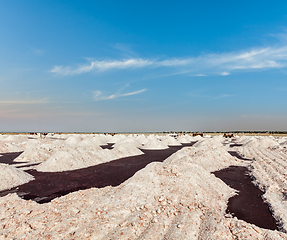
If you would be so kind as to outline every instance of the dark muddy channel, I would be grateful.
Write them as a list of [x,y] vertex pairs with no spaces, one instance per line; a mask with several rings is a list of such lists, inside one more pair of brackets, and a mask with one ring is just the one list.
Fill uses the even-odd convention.
[[[145,154],[136,156],[128,157],[81,169],[61,172],[39,172],[35,170],[27,170],[26,172],[34,176],[35,180],[29,182],[9,190],[0,192],[0,196],[4,196],[10,193],[16,193],[22,198],[27,200],[31,199],[39,203],[45,203],[50,201],[55,198],[60,197],[75,191],[92,188],[102,188],[108,186],[117,186],[121,184],[147,165],[152,162],[163,162],[168,157],[182,148],[188,146],[192,146],[195,142],[188,144],[182,144],[182,146],[175,147],[169,147],[168,149],[158,150],[142,150]],[[9,159],[10,164],[13,164],[13,159]]]
[[254,186],[248,174],[248,170],[246,167],[236,166],[229,166],[231,167],[218,171],[212,173],[223,181],[229,186],[239,191],[238,195],[235,196],[229,199],[228,205],[227,212],[238,218],[247,222],[258,226],[259,227],[272,230],[279,230],[277,226],[276,221],[273,217],[271,213],[267,204],[263,202],[262,195],[265,194],[261,190]]

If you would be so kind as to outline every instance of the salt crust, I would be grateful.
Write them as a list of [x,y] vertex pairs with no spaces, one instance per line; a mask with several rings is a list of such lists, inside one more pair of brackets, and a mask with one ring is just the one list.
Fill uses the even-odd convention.
[[34,179],[35,178],[31,175],[27,173],[22,170],[16,168],[7,164],[4,164],[0,163],[0,191],[12,188],[16,186],[18,186],[28,182]]
[[[171,156],[162,163],[152,163],[136,173],[134,176],[117,187],[108,187],[100,189],[92,189],[75,192],[54,200],[50,203],[40,205],[32,201],[26,201],[13,194],[0,198],[0,239],[7,239],[147,239],[287,239],[287,233],[262,229],[256,226],[225,214],[228,198],[237,193],[210,172],[232,165],[244,165],[248,163],[256,182],[261,188],[266,190],[265,199],[270,205],[274,214],[282,223],[282,229],[286,231],[287,207],[284,200],[286,187],[285,183],[286,155],[281,148],[259,148],[243,147],[245,153],[256,160],[252,162],[244,162],[235,158],[228,154],[227,148],[222,145],[224,138],[201,138],[201,142],[192,147],[186,147]],[[116,150],[125,152],[120,143],[114,150],[102,150],[110,153]],[[135,138],[144,140],[161,139],[154,136],[147,138],[132,136]],[[81,147],[79,151],[86,152],[89,147]],[[62,149],[68,150],[67,144],[63,144]],[[56,153],[59,151],[52,148],[52,152]],[[124,138],[112,140],[122,141]],[[81,136],[81,142],[86,136]],[[232,148],[233,151],[241,148]]]
[[262,149],[247,147],[249,148],[237,148],[240,149],[239,153],[244,157],[248,158],[253,159],[252,163],[249,167],[251,171],[251,176],[253,177],[255,185],[257,185],[261,190],[265,192],[263,196],[265,201],[267,202],[270,207],[273,214],[276,219],[280,223],[282,230],[287,231],[287,206],[286,202],[287,190],[287,171],[286,173],[287,165],[287,155],[278,149],[268,149],[260,148]]
[[244,239],[286,239],[287,235],[281,232],[266,230],[224,214],[228,199],[235,194],[235,191],[200,166],[186,159],[181,158],[170,163],[151,163],[118,187],[108,187],[101,189],[92,189],[75,192],[54,200],[50,203],[40,205],[32,201],[25,201],[13,194],[0,198],[0,235],[3,239],[7,238],[22,239],[108,239]]

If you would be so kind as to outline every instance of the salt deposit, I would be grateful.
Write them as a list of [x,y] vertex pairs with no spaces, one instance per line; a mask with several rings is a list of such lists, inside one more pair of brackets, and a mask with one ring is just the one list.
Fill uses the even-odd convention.
[[78,149],[69,149],[69,151],[58,151],[48,159],[36,167],[35,168],[36,170],[44,172],[56,172],[72,170],[79,169],[87,167],[96,165],[107,161],[116,159],[117,157],[116,155],[115,157],[111,159],[107,157],[108,158],[104,158],[104,154],[100,153],[106,151],[102,150],[93,152],[89,151],[87,153],[85,149],[79,147]]
[[150,150],[159,149],[164,149],[168,148],[168,145],[154,138],[153,138],[145,144],[144,145],[144,146],[140,148],[144,149],[148,149]]
[[222,141],[222,139],[220,138],[205,138],[197,142],[192,146],[195,147],[199,149],[208,149],[213,148],[213,149],[217,148],[221,148],[223,146]]
[[34,179],[34,177],[27,173],[14,167],[7,164],[4,164],[0,163],[0,191],[12,188],[16,186],[18,186],[28,182]]
[[165,162],[170,163],[177,161],[182,158],[185,162],[189,162],[200,166],[210,172],[216,171],[221,169],[226,168],[231,165],[236,165],[245,166],[246,164],[245,162],[234,157],[229,154],[223,147],[224,146],[218,146],[220,147],[210,148],[209,148],[186,147],[180,150],[165,160]]
[[275,147],[279,146],[279,143],[272,137],[252,137],[244,143],[243,144],[244,147],[251,147],[262,148]]
[[178,142],[183,143],[190,143],[190,142],[187,138],[186,136],[179,136],[181,137],[177,138]]
[[76,136],[71,136],[67,138],[69,139],[66,139],[65,143],[73,146],[77,145],[82,139],[80,136],[74,135]]
[[117,158],[121,158],[126,157],[139,155],[144,154],[143,152],[131,143],[124,143],[120,144],[115,144],[115,145],[112,151],[117,153]]
[[140,147],[142,146],[142,143],[138,141],[138,140],[133,137],[128,137],[126,138],[118,141],[112,146],[115,147],[122,145],[128,144],[129,146]]
[[97,135],[91,138],[92,143],[93,142],[97,145],[101,146],[102,145],[106,145],[107,143],[107,139],[102,135]]
[[[143,154],[143,152],[131,143],[117,143],[112,150],[107,149],[103,149],[98,146],[95,146],[89,138],[85,140],[81,140],[78,142],[79,146],[77,148],[73,147],[65,147],[64,149],[56,151],[52,156],[42,163],[34,168],[39,171],[46,172],[55,172],[72,170],[84,168],[96,165],[117,159],[125,157],[134,156]],[[72,143],[68,143],[69,145]]]
[[181,146],[182,144],[173,137],[169,136],[165,137],[167,138],[162,139],[162,142],[169,146]]
[[[148,165],[122,184],[116,187],[95,188],[74,192],[44,204],[38,204],[32,201],[25,201],[15,194],[11,194],[0,198],[0,238],[9,239],[171,239],[287,239],[287,208],[286,202],[287,190],[287,155],[283,147],[286,143],[286,139],[268,137],[242,137],[230,140],[219,136],[210,138],[192,137],[185,135],[185,139],[189,142],[197,138],[198,142],[192,147],[185,147],[172,155],[163,162],[155,162]],[[33,150],[41,156],[43,152],[49,155],[48,159],[41,158],[42,163],[35,168],[42,171],[63,171],[69,169],[76,169],[132,155],[144,154],[136,147],[144,143],[144,149],[164,149],[168,147],[165,141],[168,137],[152,135],[148,136],[122,135],[109,136],[99,135],[68,135],[65,140],[40,139],[14,138],[15,142],[0,136],[0,143],[7,149],[7,143],[23,148],[24,156],[28,159]],[[247,166],[256,185],[265,191],[264,200],[268,203],[275,218],[280,222],[281,231],[274,231],[260,228],[230,215],[225,212],[229,198],[235,195],[236,191],[217,178],[211,172],[225,168],[231,165]],[[0,185],[6,181],[4,189],[17,186],[33,179],[31,175],[5,164],[0,164],[0,173],[4,180],[0,179]],[[245,161],[229,155],[230,150],[234,151],[246,158],[254,159],[251,161]],[[100,143],[115,142],[113,150],[99,148]],[[240,147],[229,148],[230,143],[244,144]]]
[[195,136],[186,135],[185,137],[189,142],[193,142],[202,140],[204,138],[199,135]]

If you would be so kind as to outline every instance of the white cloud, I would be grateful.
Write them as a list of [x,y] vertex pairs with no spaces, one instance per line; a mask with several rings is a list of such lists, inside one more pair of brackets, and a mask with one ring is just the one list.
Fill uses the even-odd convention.
[[180,74],[193,73],[193,76],[217,75],[219,74],[225,76],[230,74],[235,71],[248,71],[261,70],[275,68],[283,68],[287,67],[287,46],[274,46],[270,47],[254,48],[253,49],[234,52],[214,54],[207,54],[196,57],[177,58],[173,58],[161,60],[157,59],[150,59],[134,58],[118,60],[92,61],[88,64],[75,67],[67,66],[55,66],[50,72],[62,75],[69,75],[85,73],[93,71],[98,71],[100,72],[115,69],[133,69],[138,68],[138,69],[150,67],[151,68],[169,68],[176,74]]
[[224,76],[230,75],[230,73],[228,72],[222,72],[221,75]]
[[140,68],[148,66],[153,64],[154,61],[150,60],[145,60],[140,58],[138,59],[114,60],[115,61],[93,61],[88,65],[83,65],[75,68],[59,66],[54,66],[54,68],[50,71],[53,73],[61,74],[62,75],[66,75],[79,74],[89,72],[93,70],[104,71],[111,69],[119,69],[136,68]]
[[146,89],[142,89],[137,91],[126,93],[120,94],[122,93],[117,93],[110,95],[106,96],[102,95],[102,92],[98,90],[93,92],[94,95],[93,98],[95,101],[108,100],[122,97],[134,95],[139,94],[146,91]]
[[138,94],[146,91],[146,89],[142,89],[142,90],[132,92],[120,95],[123,96],[129,96]]

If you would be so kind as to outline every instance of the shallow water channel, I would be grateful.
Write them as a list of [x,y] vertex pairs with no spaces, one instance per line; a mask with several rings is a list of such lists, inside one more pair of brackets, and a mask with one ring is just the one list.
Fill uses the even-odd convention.
[[246,167],[236,166],[231,166],[223,170],[217,171],[212,173],[223,181],[229,186],[239,191],[238,195],[235,196],[229,199],[228,205],[227,212],[240,219],[252,224],[254,224],[262,228],[274,230],[278,230],[276,223],[276,221],[273,217],[269,209],[267,204],[263,202],[262,195],[265,194],[261,190],[254,186],[248,174],[248,170]]

